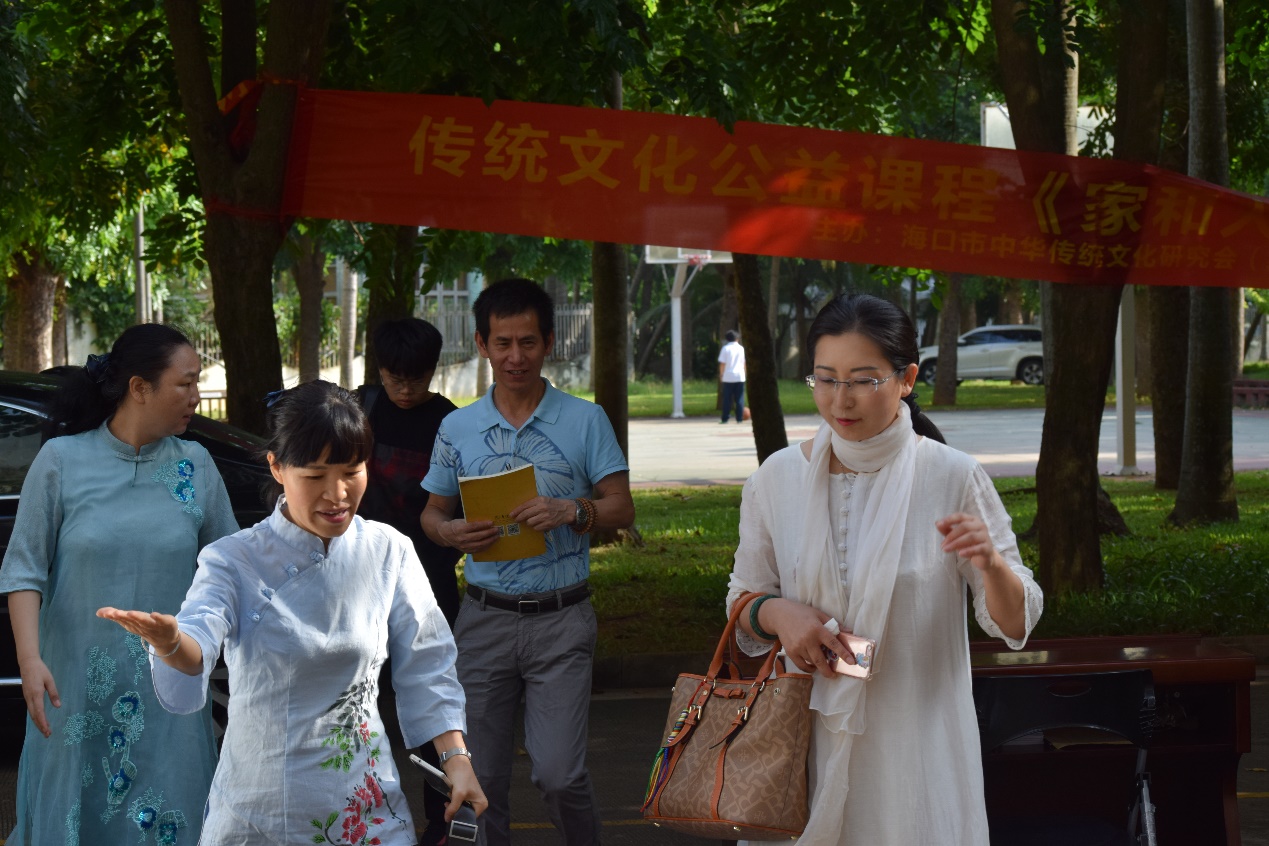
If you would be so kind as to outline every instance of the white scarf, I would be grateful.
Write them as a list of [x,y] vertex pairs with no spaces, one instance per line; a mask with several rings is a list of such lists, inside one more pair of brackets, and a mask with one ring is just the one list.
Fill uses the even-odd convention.
[[[844,629],[876,640],[875,672],[884,670],[885,632],[913,487],[916,447],[908,404],[900,402],[898,417],[882,432],[861,442],[850,442],[837,435],[828,423],[822,424],[813,442],[806,478],[806,519],[798,565],[794,599],[832,615]],[[828,678],[815,674],[810,705],[835,739],[832,750],[820,750],[819,792],[830,791],[832,799],[813,803],[810,820],[798,844],[838,844],[842,830],[850,754],[854,736],[866,730],[865,695],[868,682],[845,676]],[[835,503],[831,502],[830,453],[850,470],[878,474],[869,496],[865,499],[852,555],[858,566],[851,567],[849,603],[842,586],[831,529]]]

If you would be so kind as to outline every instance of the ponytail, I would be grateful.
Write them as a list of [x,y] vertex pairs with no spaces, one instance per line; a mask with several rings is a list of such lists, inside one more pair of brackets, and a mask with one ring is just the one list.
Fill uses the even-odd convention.
[[946,440],[939,429],[923,412],[917,402],[917,396],[916,392],[911,392],[906,396],[902,397],[903,401],[908,404],[910,412],[913,429],[916,434],[933,439],[946,445]]

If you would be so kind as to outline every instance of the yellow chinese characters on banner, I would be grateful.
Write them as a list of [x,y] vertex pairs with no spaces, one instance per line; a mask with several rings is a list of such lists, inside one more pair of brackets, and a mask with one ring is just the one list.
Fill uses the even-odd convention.
[[1253,198],[1160,169],[1118,162],[764,124],[738,123],[730,133],[713,121],[669,115],[446,97],[309,90],[300,92],[283,213],[287,214],[639,244],[651,243],[784,256],[831,259],[1067,282],[1269,286],[1269,212]]

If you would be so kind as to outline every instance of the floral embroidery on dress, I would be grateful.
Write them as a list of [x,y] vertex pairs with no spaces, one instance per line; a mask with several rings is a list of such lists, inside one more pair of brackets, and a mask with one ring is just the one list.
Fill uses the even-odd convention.
[[182,510],[201,521],[203,514],[201,507],[194,503],[196,493],[193,481],[195,466],[189,458],[183,458],[159,466],[153,475],[153,480],[164,484],[178,502],[184,503]]
[[114,688],[117,663],[108,653],[97,646],[93,646],[89,652],[89,660],[87,670],[86,692],[90,700],[97,705],[102,705]]
[[138,827],[142,834],[141,842],[146,842],[150,834],[154,835],[156,843],[162,846],[172,846],[177,843],[177,833],[179,829],[187,827],[187,820],[182,811],[163,811],[164,798],[161,793],[156,794],[153,788],[149,788],[143,796],[133,801],[129,807],[128,816]]
[[81,786],[86,787],[91,786],[95,778],[94,771],[91,765],[86,762],[81,769]]
[[148,657],[143,645],[142,639],[137,635],[130,633],[125,633],[125,642],[134,662],[133,685],[140,685],[144,676],[144,671],[148,666]]
[[[357,846],[379,846],[381,839],[372,835],[375,828],[387,822],[388,815],[404,825],[404,820],[392,810],[375,767],[382,751],[375,742],[380,734],[369,729],[370,705],[377,692],[377,670],[371,678],[350,687],[338,698],[327,713],[333,715],[335,721],[322,745],[335,747],[336,753],[320,763],[321,769],[349,772],[354,758],[365,752],[365,769],[342,810],[330,812],[325,820],[311,819],[311,825],[322,833],[313,836],[313,842],[319,844],[353,844]],[[332,830],[343,815],[340,829]]]
[[[118,813],[136,778],[136,768],[130,759],[130,747],[138,740],[144,728],[144,705],[137,691],[127,691],[116,699],[112,707],[112,716],[118,725],[112,726],[108,734],[109,755],[102,758],[102,767],[107,777],[107,790],[106,807],[101,814],[102,821],[107,822]],[[118,757],[118,764],[113,760]]]
[[64,744],[68,746],[76,744],[100,735],[105,729],[106,724],[104,719],[99,713],[91,711],[81,714],[77,714],[68,718],[63,729],[65,737]]

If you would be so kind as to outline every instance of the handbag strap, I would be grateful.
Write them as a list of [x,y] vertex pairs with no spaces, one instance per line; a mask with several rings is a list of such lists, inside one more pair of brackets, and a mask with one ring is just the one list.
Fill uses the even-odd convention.
[[[716,681],[724,663],[724,657],[728,650],[740,616],[751,600],[764,595],[759,592],[750,592],[743,595],[735,602],[727,624],[722,634],[706,675],[705,681],[711,685]],[[780,650],[780,642],[777,638],[773,643],[767,657],[754,682],[759,683],[770,677],[775,664],[776,657]]]

